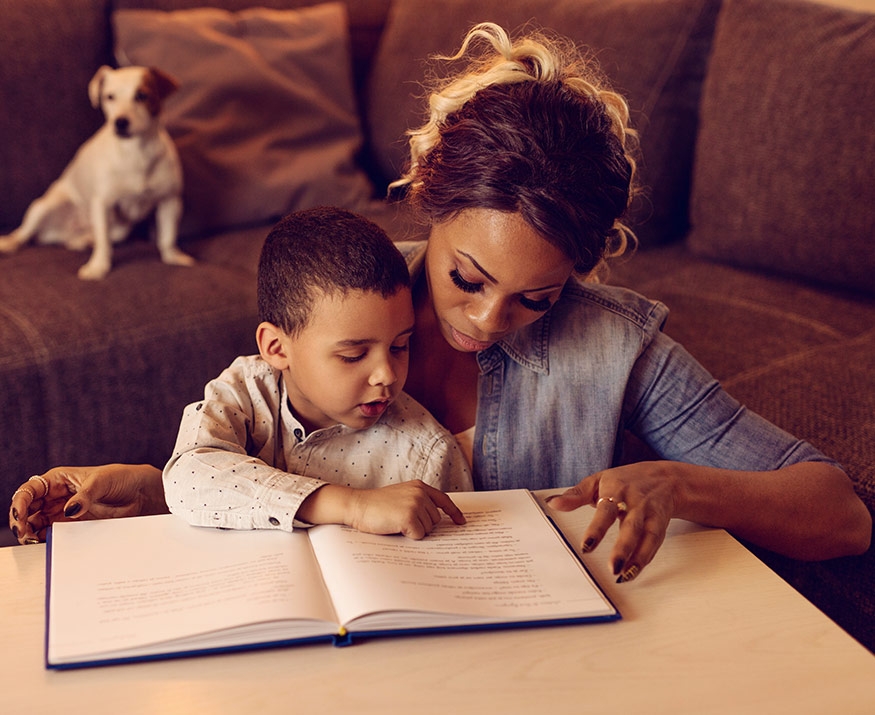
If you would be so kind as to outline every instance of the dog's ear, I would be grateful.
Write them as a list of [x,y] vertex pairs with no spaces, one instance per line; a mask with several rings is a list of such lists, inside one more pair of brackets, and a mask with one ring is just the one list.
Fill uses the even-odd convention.
[[88,88],[88,93],[91,103],[94,108],[100,108],[101,91],[104,79],[107,74],[112,71],[112,68],[106,65],[102,65],[97,71],[89,83]]
[[150,74],[153,85],[158,95],[162,100],[178,89],[179,85],[177,80],[168,74],[154,67],[149,67],[148,71]]

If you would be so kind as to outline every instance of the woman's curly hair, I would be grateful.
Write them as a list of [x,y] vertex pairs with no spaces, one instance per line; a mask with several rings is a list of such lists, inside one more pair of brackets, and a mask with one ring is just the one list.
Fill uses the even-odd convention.
[[588,276],[608,258],[623,254],[636,240],[621,220],[633,196],[636,166],[637,136],[630,127],[628,105],[620,95],[608,89],[596,69],[571,42],[534,33],[513,42],[502,28],[490,22],[473,26],[456,55],[436,59],[470,61],[466,72],[437,84],[429,96],[429,119],[422,127],[409,131],[410,163],[406,174],[389,188],[400,189],[427,223],[440,223],[471,207],[517,212],[548,241],[574,260],[576,272]]

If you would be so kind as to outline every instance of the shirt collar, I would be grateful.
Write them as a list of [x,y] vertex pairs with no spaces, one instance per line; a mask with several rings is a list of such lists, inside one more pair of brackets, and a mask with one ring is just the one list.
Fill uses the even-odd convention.
[[294,437],[296,443],[311,441],[317,442],[334,436],[344,431],[353,431],[342,424],[333,425],[329,427],[315,430],[309,433],[293,412],[286,390],[283,377],[280,375],[278,380],[280,388],[280,411],[281,423],[286,431]]

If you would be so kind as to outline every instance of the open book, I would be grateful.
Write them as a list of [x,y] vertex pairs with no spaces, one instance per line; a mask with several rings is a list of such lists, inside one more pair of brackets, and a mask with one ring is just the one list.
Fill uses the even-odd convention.
[[446,517],[425,540],[416,541],[400,536],[373,536],[341,526],[319,526],[300,531],[232,531],[193,527],[173,515],[58,523],[50,531],[47,564],[47,668],[67,668],[324,640],[346,645],[351,638],[432,631],[612,620],[621,617],[528,490],[456,493],[451,496],[467,517],[467,524],[457,527]]

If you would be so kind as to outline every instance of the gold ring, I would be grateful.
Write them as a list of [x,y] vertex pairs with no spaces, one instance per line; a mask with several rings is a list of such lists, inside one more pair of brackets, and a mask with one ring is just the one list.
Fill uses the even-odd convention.
[[623,501],[618,502],[612,497],[600,497],[597,502],[596,507],[597,507],[603,502],[608,502],[614,505],[619,513],[624,514],[626,513],[628,509],[627,504]]
[[31,497],[32,502],[36,497],[32,489],[26,485],[22,485],[13,493],[13,497],[19,493],[24,492],[28,493]]
[[49,485],[46,479],[40,475],[32,475],[28,481],[33,480],[37,480],[41,483],[45,490],[44,495],[43,493],[42,498],[44,498],[48,495],[49,491]]

